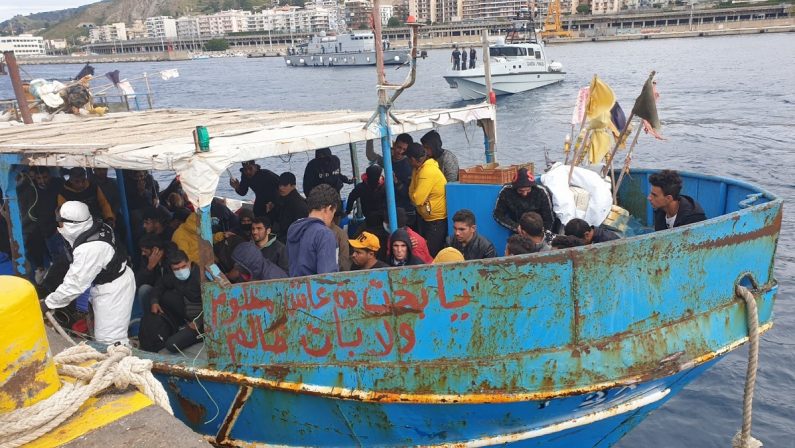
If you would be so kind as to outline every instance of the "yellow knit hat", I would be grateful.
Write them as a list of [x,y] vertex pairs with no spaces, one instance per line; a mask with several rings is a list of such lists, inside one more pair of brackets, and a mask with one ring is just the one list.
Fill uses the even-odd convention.
[[451,247],[447,247],[439,251],[433,261],[433,263],[456,262],[460,261],[464,261],[465,259],[462,253],[456,249]]

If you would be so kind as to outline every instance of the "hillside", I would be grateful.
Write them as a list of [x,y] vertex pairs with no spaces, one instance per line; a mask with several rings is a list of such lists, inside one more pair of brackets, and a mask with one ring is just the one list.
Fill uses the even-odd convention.
[[[273,4],[273,0],[104,0],[100,2],[87,5],[81,7],[14,17],[0,24],[0,34],[30,32],[42,35],[46,38],[67,38],[86,33],[77,26],[82,23],[90,23],[101,25],[117,22],[131,24],[134,20],[163,15],[177,17],[188,14],[205,14],[231,9],[239,9],[250,10],[264,6],[269,7]],[[281,3],[303,4],[303,1],[287,0],[280,0]]]

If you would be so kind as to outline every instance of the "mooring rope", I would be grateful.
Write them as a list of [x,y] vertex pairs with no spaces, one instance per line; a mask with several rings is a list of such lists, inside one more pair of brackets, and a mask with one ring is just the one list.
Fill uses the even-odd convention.
[[735,291],[737,296],[745,300],[749,342],[749,358],[747,368],[744,392],[743,413],[743,421],[741,430],[735,435],[732,441],[732,448],[759,448],[763,446],[762,442],[756,439],[751,436],[753,398],[758,362],[759,329],[758,326],[758,312],[755,298],[748,288],[737,284]]
[[[54,357],[59,374],[76,378],[75,382],[63,382],[59,391],[48,398],[28,407],[22,408],[0,415],[0,448],[12,448],[29,443],[49,432],[73,415],[90,397],[98,395],[113,385],[118,389],[123,391],[132,385],[158,405],[165,409],[169,414],[173,414],[167,395],[163,387],[151,373],[152,361],[131,356],[131,349],[123,345],[113,345],[108,347],[105,355],[84,343],[68,348]],[[99,361],[92,367],[81,366],[85,361]]]

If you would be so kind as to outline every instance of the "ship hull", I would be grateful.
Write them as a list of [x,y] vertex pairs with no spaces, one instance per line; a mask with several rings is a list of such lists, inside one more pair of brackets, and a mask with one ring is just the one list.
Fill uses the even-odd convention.
[[[375,51],[364,51],[366,52],[348,53],[304,54],[284,56],[285,63],[289,66],[294,67],[328,67],[332,66],[336,67],[349,66],[374,66],[376,62]],[[384,65],[401,65],[407,63],[410,58],[409,53],[404,50],[384,50]]]

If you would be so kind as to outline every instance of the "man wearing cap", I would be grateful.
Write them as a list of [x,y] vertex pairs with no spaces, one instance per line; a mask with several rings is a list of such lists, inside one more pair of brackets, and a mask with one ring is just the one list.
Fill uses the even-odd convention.
[[247,194],[250,187],[255,192],[255,199],[253,210],[255,216],[260,216],[266,213],[267,204],[276,200],[279,182],[279,178],[276,174],[269,170],[261,168],[253,159],[242,163],[241,174],[241,179],[230,178],[230,185],[235,189],[236,193],[242,196]]
[[515,233],[519,233],[519,222],[522,215],[527,212],[536,212],[541,216],[545,229],[553,230],[555,218],[552,207],[552,200],[544,188],[536,184],[535,177],[527,168],[520,168],[513,182],[504,186],[500,192],[493,213],[494,218],[497,223]]
[[290,172],[284,172],[279,176],[278,197],[273,206],[269,211],[273,224],[273,230],[276,234],[277,239],[285,245],[286,241],[287,232],[291,224],[299,219],[307,217],[309,212],[306,199],[296,190],[296,178],[294,174]]
[[371,233],[364,231],[358,238],[349,240],[350,247],[353,249],[351,256],[353,262],[357,270],[365,270],[389,267],[390,266],[378,259],[376,255],[381,246],[379,238]]
[[65,307],[88,289],[95,317],[94,324],[94,338],[102,344],[128,343],[127,334],[135,292],[135,278],[132,270],[127,263],[127,257],[122,245],[117,242],[112,228],[100,220],[93,220],[87,204],[77,201],[66,201],[57,213],[58,231],[69,245],[70,265],[62,284],[42,301],[42,311]]

